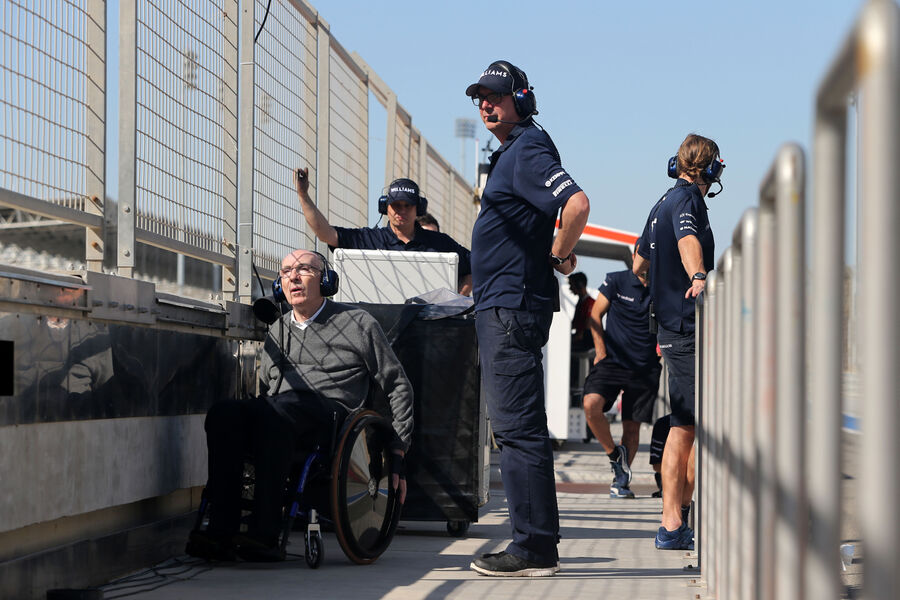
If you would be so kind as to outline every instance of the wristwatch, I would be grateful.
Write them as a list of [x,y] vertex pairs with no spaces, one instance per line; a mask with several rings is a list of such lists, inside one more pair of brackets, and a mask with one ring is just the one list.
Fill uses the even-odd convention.
[[550,255],[550,261],[552,264],[557,266],[562,264],[571,258],[571,254],[563,258],[557,256],[551,252]]
[[703,272],[697,272],[692,276],[691,281],[698,280],[702,281],[706,280],[707,276],[707,274]]

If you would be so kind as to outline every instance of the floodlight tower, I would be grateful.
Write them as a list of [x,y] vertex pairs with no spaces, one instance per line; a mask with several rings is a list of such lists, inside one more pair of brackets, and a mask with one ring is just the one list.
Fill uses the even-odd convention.
[[[455,137],[460,138],[460,169],[463,175],[466,176],[466,148],[467,140],[474,140],[476,131],[477,123],[475,119],[467,118],[457,118],[455,121]],[[477,140],[476,147],[477,149]]]

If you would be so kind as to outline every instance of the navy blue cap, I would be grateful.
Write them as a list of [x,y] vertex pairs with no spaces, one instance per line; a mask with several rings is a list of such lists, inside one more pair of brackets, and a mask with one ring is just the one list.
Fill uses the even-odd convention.
[[392,203],[396,201],[402,201],[412,205],[418,205],[421,198],[418,185],[410,179],[406,178],[400,178],[391,182],[386,193],[388,204]]
[[521,71],[515,68],[507,61],[495,61],[484,70],[477,82],[470,85],[466,88],[466,95],[472,97],[476,95],[480,86],[485,87],[495,92],[505,94],[513,94],[516,90],[528,87],[527,80],[523,81],[517,81],[517,74],[525,75]]

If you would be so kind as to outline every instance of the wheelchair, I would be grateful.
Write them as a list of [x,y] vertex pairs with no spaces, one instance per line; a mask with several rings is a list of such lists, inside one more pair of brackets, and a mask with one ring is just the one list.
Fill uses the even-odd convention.
[[[325,448],[319,442],[300,462],[295,462],[285,483],[281,530],[278,541],[282,554],[286,554],[291,532],[300,529],[304,530],[304,559],[310,568],[319,568],[324,558],[324,544],[321,525],[332,528],[345,555],[356,564],[372,564],[389,546],[397,527],[402,506],[391,482],[393,453],[389,447],[393,431],[388,421],[374,410],[362,410],[347,417],[338,433]],[[252,464],[246,462],[242,490],[242,513],[244,517],[250,514],[254,482]],[[209,501],[204,487],[194,530],[203,530],[208,523]]]

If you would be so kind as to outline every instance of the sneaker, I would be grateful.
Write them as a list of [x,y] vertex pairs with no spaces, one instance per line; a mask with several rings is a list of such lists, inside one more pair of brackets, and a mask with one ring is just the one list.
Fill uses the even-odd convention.
[[186,554],[198,558],[208,560],[231,561],[236,560],[235,551],[234,546],[229,536],[226,537],[217,535],[208,531],[195,530],[190,532],[188,541],[185,550]]
[[485,554],[471,563],[470,568],[482,575],[501,577],[547,577],[552,576],[560,570],[558,561],[543,563],[532,562],[505,552]]
[[617,481],[614,481],[610,488],[610,498],[618,498],[631,499],[635,498],[635,494],[628,487],[617,485]]
[[670,531],[660,526],[655,539],[655,546],[657,549],[678,550],[694,550],[694,532],[684,522],[680,527],[674,531]]
[[237,546],[236,554],[242,559],[249,562],[280,562],[285,560],[286,553],[275,540],[264,541],[255,536],[247,534],[240,534],[234,537],[234,541]]
[[619,488],[629,488],[632,478],[632,472],[628,464],[628,455],[627,450],[623,445],[616,446],[617,455],[616,459],[609,461],[614,475],[614,485]]

